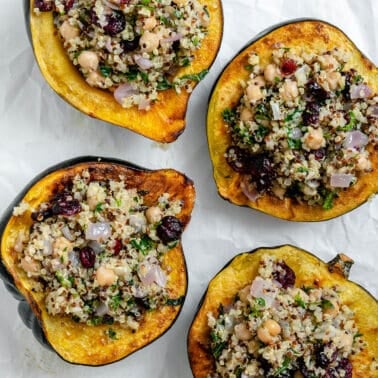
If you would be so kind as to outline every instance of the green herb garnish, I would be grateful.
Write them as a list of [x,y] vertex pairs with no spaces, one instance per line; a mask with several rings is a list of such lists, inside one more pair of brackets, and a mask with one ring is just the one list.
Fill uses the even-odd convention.
[[101,202],[97,204],[94,210],[95,214],[97,212],[99,212],[103,211],[102,206],[103,206],[103,202],[102,204]]
[[298,293],[294,298],[296,304],[304,309],[308,308],[307,307],[306,303],[303,300]]
[[168,298],[166,301],[166,305],[171,306],[175,306],[182,305],[184,303],[185,297],[186,296],[182,296],[178,298]]
[[324,210],[329,210],[333,208],[333,201],[336,196],[337,198],[337,193],[335,192],[328,192],[324,199],[323,206],[322,206]]
[[223,110],[222,115],[224,121],[231,126],[235,125],[237,120],[236,115],[236,111],[232,109],[226,108],[227,109]]
[[106,332],[106,333],[110,339],[115,340],[117,340],[118,339],[116,331],[115,331],[111,328],[109,328]]
[[279,376],[283,373],[289,368],[291,360],[288,356],[285,356],[284,360],[281,367],[276,370],[273,374],[273,376]]
[[147,235],[143,235],[140,239],[139,241],[136,239],[132,239],[130,242],[133,248],[137,249],[139,251],[144,255],[147,255],[149,251],[153,248],[154,244],[153,240]]
[[112,72],[112,68],[107,66],[101,66],[100,64],[99,69],[99,70],[102,76],[105,77],[105,78],[110,76]]
[[178,80],[189,80],[198,82],[204,79],[204,77],[208,74],[209,70],[208,69],[204,69],[204,70],[196,74],[190,74],[184,75]]

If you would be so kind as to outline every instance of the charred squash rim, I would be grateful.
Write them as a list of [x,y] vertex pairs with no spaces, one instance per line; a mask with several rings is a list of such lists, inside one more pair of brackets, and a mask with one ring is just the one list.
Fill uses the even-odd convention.
[[232,302],[237,292],[251,282],[257,274],[258,264],[262,255],[267,253],[283,260],[293,269],[296,275],[296,286],[309,286],[314,285],[314,280],[319,287],[337,285],[342,286],[343,290],[341,296],[343,303],[348,305],[356,314],[356,323],[365,340],[368,344],[368,348],[351,358],[353,369],[353,378],[364,378],[370,376],[371,372],[366,365],[372,361],[378,354],[378,341],[376,337],[378,330],[378,302],[369,292],[358,284],[348,280],[337,270],[330,272],[328,264],[309,252],[292,245],[282,245],[274,247],[260,247],[248,252],[239,254],[226,264],[222,270],[212,278],[205,293],[200,302],[188,333],[187,344],[189,361],[194,378],[207,378],[208,374],[212,372],[215,366],[213,357],[210,348],[210,337],[207,322],[207,314],[210,310],[217,317],[220,303],[226,306]]
[[[67,56],[54,26],[52,12],[44,12],[37,16],[33,13],[34,0],[24,0],[25,18],[29,36],[32,42],[34,54],[42,74],[54,91],[66,101],[80,111],[92,117],[126,128],[151,139],[160,142],[169,143],[177,139],[185,129],[185,120],[188,103],[191,94],[183,91],[178,95],[173,88],[160,92],[158,101],[152,105],[150,111],[138,111],[137,106],[129,109],[122,108],[115,100],[110,92],[91,87],[85,81],[79,72],[72,64]],[[200,3],[208,5],[210,16],[210,23],[208,27],[208,33],[199,49],[195,51],[192,64],[179,70],[176,77],[191,74],[195,74],[209,68],[216,58],[221,42],[223,34],[223,13],[221,0],[199,0]]]
[[288,198],[282,200],[270,195],[264,195],[255,202],[249,201],[240,189],[241,175],[234,171],[227,163],[224,154],[232,139],[227,133],[221,113],[224,109],[236,106],[242,92],[239,80],[248,78],[248,73],[245,67],[248,54],[252,51],[257,51],[263,63],[267,60],[275,43],[280,42],[289,47],[299,46],[313,52],[320,48],[329,49],[340,47],[352,52],[351,62],[346,64],[355,67],[368,82],[375,92],[378,93],[378,69],[357,47],[342,31],[333,25],[323,21],[314,19],[296,19],[276,25],[260,33],[245,46],[228,64],[218,78],[214,86],[210,97],[207,118],[207,133],[210,157],[213,165],[213,174],[219,194],[223,199],[240,206],[245,206],[282,219],[293,221],[324,221],[344,214],[354,209],[368,200],[370,196],[378,192],[378,152],[370,145],[368,149],[372,163],[373,171],[359,178],[358,182],[346,191],[341,192],[339,197],[335,199],[333,209],[325,210],[320,206],[314,206],[302,205]]
[[[25,324],[32,329],[34,335],[41,344],[56,352],[59,356],[68,362],[76,364],[97,366],[114,362],[125,357],[147,345],[168,331],[177,318],[183,306],[183,302],[176,306],[164,306],[155,311],[147,312],[139,330],[134,333],[115,324],[110,327],[116,331],[118,340],[106,339],[104,332],[109,326],[104,325],[90,326],[80,323],[76,323],[68,317],[49,316],[43,305],[43,295],[31,292],[27,276],[17,265],[13,247],[16,235],[21,228],[28,229],[32,222],[29,211],[15,218],[12,214],[14,207],[24,199],[33,207],[48,199],[49,195],[63,186],[65,182],[84,169],[88,169],[95,179],[108,178],[117,178],[121,172],[130,186],[151,192],[144,197],[146,205],[164,192],[169,192],[173,199],[183,199],[182,211],[178,216],[184,227],[188,224],[194,204],[195,194],[193,182],[186,176],[172,169],[167,169],[152,171],[121,160],[88,156],[71,159],[58,164],[37,175],[16,198],[3,215],[0,221],[1,246],[0,277],[11,294],[20,301],[18,311]],[[171,268],[167,286],[172,297],[185,299],[188,283],[186,263],[181,243],[176,246],[168,252],[162,262]]]

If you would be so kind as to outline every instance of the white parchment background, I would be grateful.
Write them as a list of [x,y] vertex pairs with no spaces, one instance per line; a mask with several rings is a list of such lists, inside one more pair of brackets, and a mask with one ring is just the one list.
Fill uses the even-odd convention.
[[339,252],[345,252],[356,261],[350,278],[365,286],[377,297],[378,277],[377,239],[378,217],[378,200],[374,199],[343,217],[321,223],[292,223],[272,218],[248,209],[236,207],[224,201],[217,195],[208,153],[205,126],[207,100],[214,81],[228,60],[246,44],[253,36],[267,27],[284,20],[302,17],[316,17],[330,22],[342,28],[369,58],[378,64],[378,0],[223,0],[224,14],[224,39],[218,57],[209,74],[194,91],[187,114],[187,128],[179,140],[164,148],[136,134],[87,117],[69,106],[50,89],[40,74],[25,32],[21,0],[0,0],[0,214],[4,210],[18,192],[40,171],[67,158],[88,154],[121,158],[152,169],[170,167],[183,171],[194,180],[197,192],[197,199],[191,222],[184,235],[183,241],[189,274],[189,290],[182,313],[170,331],[157,341],[120,362],[104,367],[92,368],[67,364],[54,354],[42,348],[18,318],[16,302],[0,283],[0,378],[69,377],[186,378],[191,376],[186,350],[187,331],[209,279],[237,253],[258,247],[291,243],[313,252],[326,261]]

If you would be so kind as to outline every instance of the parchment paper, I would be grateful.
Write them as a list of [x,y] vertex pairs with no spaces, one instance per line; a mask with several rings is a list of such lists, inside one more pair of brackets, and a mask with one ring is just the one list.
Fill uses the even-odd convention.
[[207,100],[214,81],[224,66],[255,34],[272,25],[285,20],[301,17],[314,17],[328,21],[343,29],[368,57],[378,64],[378,1],[371,0],[223,0],[224,14],[224,38],[218,57],[209,74],[192,95],[187,115],[187,129],[178,141],[167,146],[162,146],[131,132],[85,116],[60,99],[48,86],[41,75],[26,36],[21,0],[1,0],[0,25],[0,213],[4,211],[13,198],[37,173],[54,164],[72,157],[88,154],[121,158],[152,169],[170,167],[184,172],[195,181],[197,199],[191,222],[184,234],[183,240],[189,275],[188,295],[181,315],[170,331],[152,344],[121,361],[108,366],[94,368],[70,365],[54,354],[42,348],[17,316],[17,303],[0,283],[0,378],[69,377],[142,378],[146,377],[183,378],[191,377],[186,350],[187,331],[207,283],[235,254],[261,246],[271,246],[290,243],[313,252],[326,261],[339,252],[345,252],[356,261],[350,276],[377,296],[378,270],[377,248],[378,202],[375,198],[345,216],[322,223],[293,223],[279,220],[246,208],[239,208],[224,201],[217,195],[208,153],[205,126]]

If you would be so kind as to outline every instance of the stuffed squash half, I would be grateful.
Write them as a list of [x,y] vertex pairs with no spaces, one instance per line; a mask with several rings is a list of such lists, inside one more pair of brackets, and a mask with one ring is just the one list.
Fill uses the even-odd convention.
[[291,22],[274,28],[260,35],[236,56],[227,66],[214,86],[209,105],[207,121],[208,144],[214,169],[214,176],[220,195],[234,204],[247,206],[286,220],[301,221],[321,221],[344,214],[360,205],[377,191],[378,160],[377,147],[378,125],[378,71],[375,65],[364,56],[342,31],[327,23],[313,20]]
[[64,99],[79,110],[91,116],[129,129],[159,142],[172,142],[184,131],[185,117],[190,94],[198,82],[204,78],[216,56],[221,42],[223,23],[221,0],[25,0],[28,13],[27,23],[30,30],[34,53],[42,74],[53,89]]
[[188,349],[190,364],[195,378],[238,377],[291,377],[300,378],[317,377],[352,378],[376,377],[378,372],[376,357],[378,352],[378,305],[375,298],[358,285],[348,280],[347,275],[353,262],[343,254],[327,264],[310,253],[292,246],[286,245],[272,248],[261,248],[237,256],[220,272],[212,279],[192,323],[188,337]]
[[182,174],[170,169],[149,171],[118,160],[88,157],[70,160],[52,168],[37,177],[20,195],[5,214],[1,222],[1,275],[7,287],[21,301],[19,311],[24,321],[43,344],[47,345],[68,362],[87,365],[102,365],[116,361],[140,349],[160,336],[172,326],[184,302],[187,288],[187,276],[185,260],[180,242],[181,234],[189,221],[194,203],[195,193],[192,181]]

